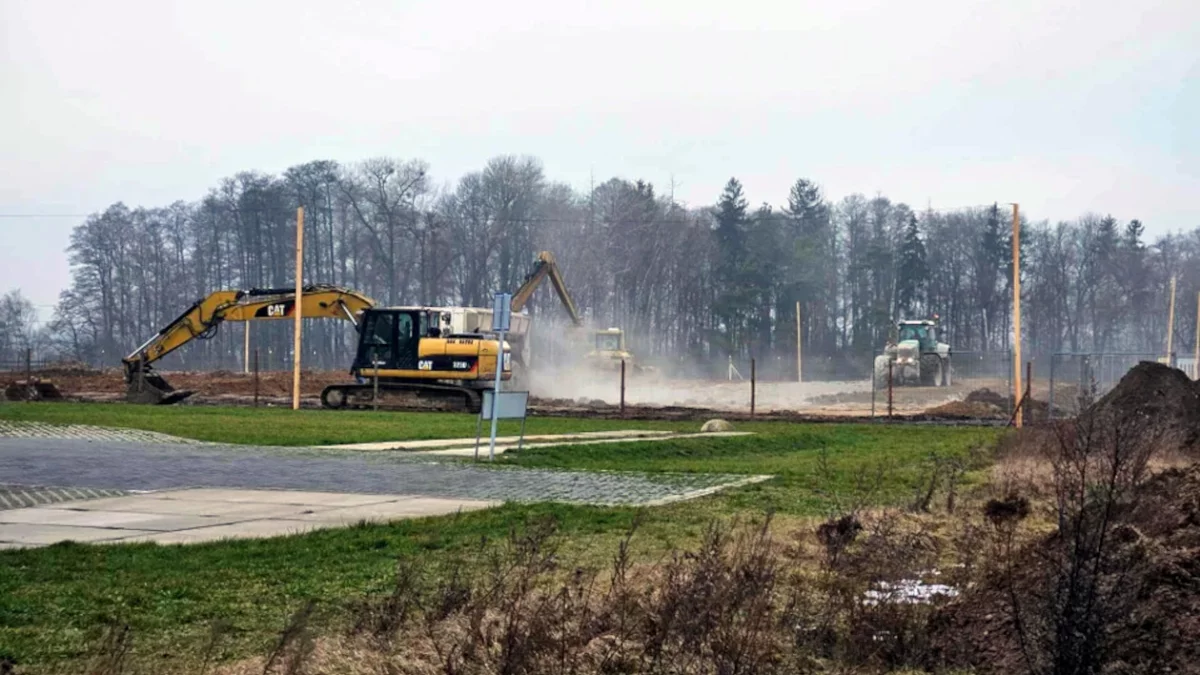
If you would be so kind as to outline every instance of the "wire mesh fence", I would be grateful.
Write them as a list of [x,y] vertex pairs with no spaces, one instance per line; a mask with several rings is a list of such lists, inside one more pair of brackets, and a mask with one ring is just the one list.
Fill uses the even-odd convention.
[[30,372],[44,369],[52,365],[55,361],[30,353],[29,354],[12,357],[0,358],[0,372],[9,373],[19,373]]
[[1174,358],[1164,358],[1161,353],[1137,352],[1060,352],[1052,355],[1050,361],[1048,408],[1048,416],[1052,418],[1072,417],[1112,389],[1129,370],[1142,361],[1160,362],[1175,365]]
[[1200,363],[1193,357],[1178,358],[1175,365],[1193,380],[1200,380]]

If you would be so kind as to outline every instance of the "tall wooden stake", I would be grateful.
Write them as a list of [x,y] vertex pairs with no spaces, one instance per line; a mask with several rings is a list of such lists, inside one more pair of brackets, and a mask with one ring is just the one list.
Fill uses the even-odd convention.
[[1169,310],[1166,345],[1166,361],[1167,365],[1172,365],[1173,343],[1175,308],[1176,284],[1176,277],[1172,276],[1170,280],[1170,289]]
[[292,409],[297,411],[300,407],[301,353],[302,308],[303,276],[303,223],[304,215],[302,206],[297,208],[295,281],[294,326],[293,381]]
[[244,373],[250,373],[250,321],[245,321],[244,326]]
[[[1020,397],[1023,391],[1022,380],[1021,337],[1021,308],[1020,297],[1021,293],[1020,278],[1020,238],[1019,207],[1017,203],[1012,203],[1012,264],[1014,355],[1013,361],[1014,367],[1014,398]],[[1018,429],[1022,427],[1021,415],[1017,415],[1015,424]]]
[[797,372],[798,382],[803,382],[802,373],[802,350],[801,313],[800,301],[796,301],[796,330]]
[[1195,334],[1195,343],[1193,361],[1193,372],[1195,380],[1200,381],[1200,292],[1197,292],[1197,299],[1196,325]]

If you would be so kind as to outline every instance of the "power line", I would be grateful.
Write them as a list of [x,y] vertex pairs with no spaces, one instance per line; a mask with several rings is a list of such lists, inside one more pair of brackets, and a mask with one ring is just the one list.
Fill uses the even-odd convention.
[[46,214],[0,214],[0,218],[85,218],[93,214],[60,214],[48,213]]
[[[991,208],[995,206],[1007,206],[1007,203],[994,202],[982,204],[934,208],[929,206],[919,210],[909,207],[915,214],[926,213],[949,213]],[[0,218],[10,219],[27,218],[88,218],[99,213],[0,213]],[[584,219],[571,219],[528,216],[519,218],[495,218],[494,221],[518,224],[530,223],[571,224],[583,222]],[[747,218],[762,220],[770,219],[791,220],[796,217],[780,211],[773,211],[765,216],[752,213],[752,208],[747,206]],[[646,220],[628,220],[606,221],[615,224],[645,222],[676,223],[692,222],[686,219],[668,218],[651,218]],[[716,206],[700,206],[693,213],[700,215]],[[837,208],[837,202],[825,202],[826,207]],[[892,202],[891,206],[907,205],[902,202]],[[869,205],[871,200],[864,202]]]

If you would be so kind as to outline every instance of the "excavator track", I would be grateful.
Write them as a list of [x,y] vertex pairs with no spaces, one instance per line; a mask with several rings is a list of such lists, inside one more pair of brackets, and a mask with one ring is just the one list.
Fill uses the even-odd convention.
[[[482,405],[482,397],[479,391],[471,388],[445,384],[394,382],[379,382],[378,387],[380,408],[417,408],[433,410],[478,413]],[[375,384],[357,384],[330,385],[321,392],[322,407],[329,409],[368,409],[375,406]]]

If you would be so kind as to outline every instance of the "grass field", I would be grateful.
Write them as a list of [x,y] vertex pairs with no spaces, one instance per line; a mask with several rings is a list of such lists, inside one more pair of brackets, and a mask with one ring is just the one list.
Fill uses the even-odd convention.
[[[383,441],[473,437],[476,431],[476,416],[467,414],[404,412],[375,413],[371,411],[293,410],[281,408],[245,408],[206,406],[157,406],[124,404],[56,403],[0,403],[0,420],[29,421],[62,424],[80,424],[148,430],[205,441],[253,445],[299,446]],[[620,429],[661,429],[698,431],[699,423],[606,420],[549,417],[528,419],[526,434],[551,434]],[[517,433],[519,422],[505,421],[499,426],[502,434]]]
[[[68,544],[23,551],[0,551],[0,662],[5,656],[36,671],[80,665],[108,622],[128,622],[134,635],[132,658],[144,672],[170,672],[170,664],[195,663],[214,620],[231,627],[220,652],[224,659],[262,652],[297,607],[310,598],[319,602],[321,626],[337,625],[352,602],[389,586],[399,557],[416,555],[436,565],[539,519],[554,518],[564,539],[564,564],[604,566],[637,513],[632,509],[542,504],[509,506],[454,516],[322,531],[290,538],[216,543],[186,547],[149,545],[95,546]],[[713,519],[756,519],[771,509],[792,525],[852,501],[870,505],[907,502],[928,474],[932,457],[967,457],[974,448],[990,447],[999,432],[987,429],[825,424],[747,423],[738,426],[754,436],[538,449],[502,457],[505,464],[590,470],[685,471],[776,475],[773,481],[646,511],[634,542],[636,555],[651,560],[665,551],[694,543]],[[473,417],[455,415],[194,408],[158,408],[115,405],[0,405],[0,418],[124,426],[213,440],[295,445],[392,439],[467,436],[474,432]],[[531,419],[529,434],[621,428],[694,428],[695,424],[617,422],[579,419]]]

